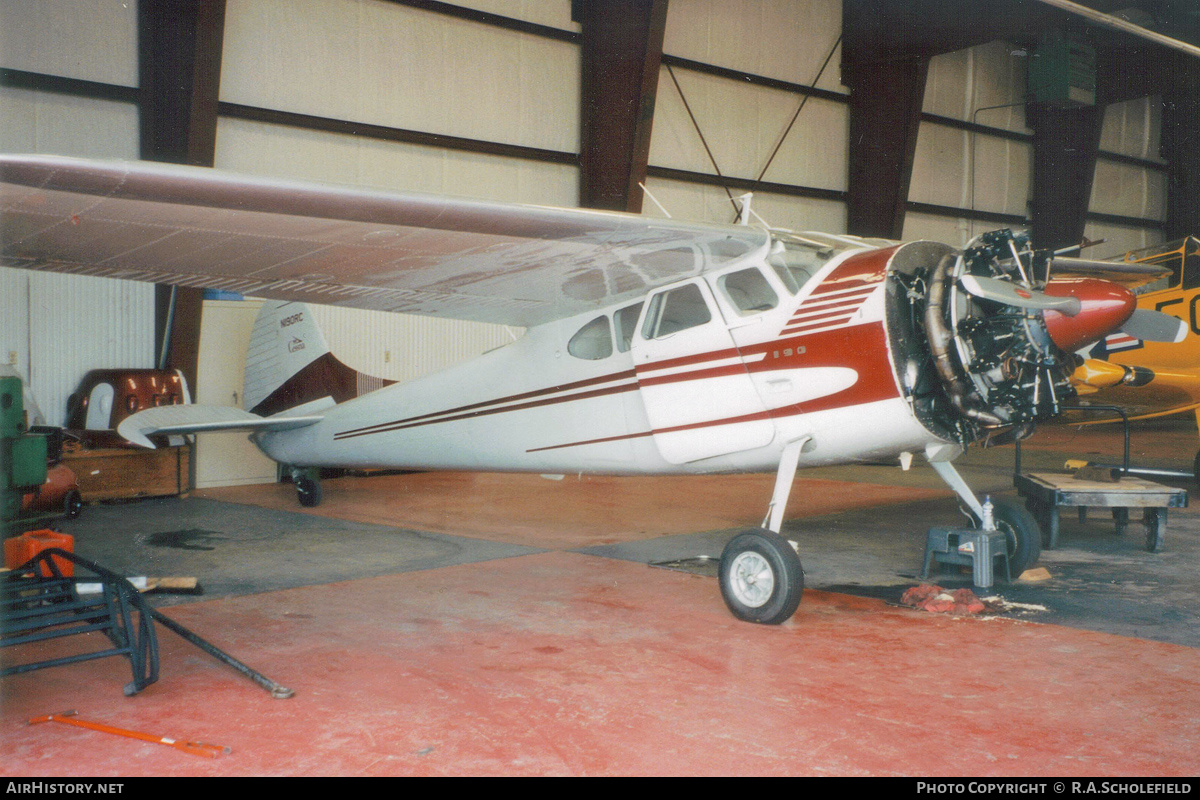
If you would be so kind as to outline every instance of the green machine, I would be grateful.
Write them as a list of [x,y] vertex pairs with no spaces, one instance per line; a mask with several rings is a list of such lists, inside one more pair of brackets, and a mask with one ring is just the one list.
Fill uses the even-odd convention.
[[20,512],[23,495],[37,490],[47,479],[48,440],[47,436],[29,433],[25,422],[22,382],[18,377],[0,377],[0,521],[12,521]]
[[1095,49],[1086,43],[1066,37],[1057,32],[1043,37],[1031,55],[1028,68],[1027,79],[1029,99],[1035,102],[1063,108],[1070,107],[1091,106],[1095,104],[1097,78],[1096,55]]

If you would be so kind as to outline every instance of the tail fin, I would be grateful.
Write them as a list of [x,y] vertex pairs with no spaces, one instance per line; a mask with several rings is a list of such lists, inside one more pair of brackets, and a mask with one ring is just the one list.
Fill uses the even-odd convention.
[[302,303],[267,301],[261,307],[252,332],[245,368],[243,407],[255,414],[269,416],[327,396],[340,403],[392,382],[365,375],[344,364],[333,355],[308,306]]

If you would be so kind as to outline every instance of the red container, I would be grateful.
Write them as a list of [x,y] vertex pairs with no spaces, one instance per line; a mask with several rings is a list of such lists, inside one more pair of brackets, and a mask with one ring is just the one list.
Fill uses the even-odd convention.
[[[5,556],[5,566],[11,569],[21,566],[44,549],[57,548],[73,553],[73,536],[48,529],[31,531],[4,541]],[[55,558],[54,561],[63,577],[73,577],[73,563],[61,558]],[[40,572],[43,577],[51,577],[47,564],[42,566]]]

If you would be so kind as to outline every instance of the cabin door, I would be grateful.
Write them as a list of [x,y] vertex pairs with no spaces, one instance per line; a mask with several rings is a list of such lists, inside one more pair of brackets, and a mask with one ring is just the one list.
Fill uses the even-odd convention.
[[754,385],[740,353],[706,283],[700,278],[661,289],[649,297],[632,348],[638,383],[657,447],[668,462],[678,464],[765,446],[775,437],[775,426]]

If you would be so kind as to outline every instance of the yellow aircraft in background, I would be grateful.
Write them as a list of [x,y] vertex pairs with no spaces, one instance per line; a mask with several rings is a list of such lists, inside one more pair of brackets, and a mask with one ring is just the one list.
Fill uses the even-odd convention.
[[[1148,341],[1122,331],[1110,335],[1090,349],[1072,377],[1081,404],[1111,404],[1125,408],[1131,420],[1188,412],[1195,413],[1200,427],[1200,267],[1200,238],[1187,238],[1128,253],[1123,260],[1132,267],[1159,267],[1158,277],[1132,274],[1131,288],[1137,296],[1138,308],[1164,312],[1181,320],[1187,325],[1183,336],[1178,342]],[[1196,454],[1195,469],[1200,473],[1200,453]]]

